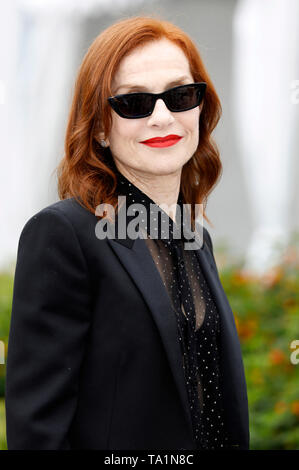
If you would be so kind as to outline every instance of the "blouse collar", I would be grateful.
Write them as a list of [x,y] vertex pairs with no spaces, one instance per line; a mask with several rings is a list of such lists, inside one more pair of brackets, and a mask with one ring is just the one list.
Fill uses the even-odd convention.
[[[151,217],[159,212],[161,214],[160,219],[163,223],[157,224],[157,229],[153,229],[155,234],[153,238],[160,239],[165,239],[175,241],[175,240],[180,241],[181,240],[190,241],[190,238],[185,238],[183,230],[184,221],[183,220],[183,205],[181,192],[180,191],[177,204],[176,221],[175,223],[170,216],[147,195],[131,182],[115,167],[117,178],[117,191],[118,195],[126,196],[126,211],[131,204],[140,204],[144,206],[146,212],[145,216],[148,219],[143,219],[145,224],[147,233],[150,235],[150,225]],[[131,216],[127,216],[127,221],[135,218],[135,215]],[[179,216],[181,211],[181,217]]]

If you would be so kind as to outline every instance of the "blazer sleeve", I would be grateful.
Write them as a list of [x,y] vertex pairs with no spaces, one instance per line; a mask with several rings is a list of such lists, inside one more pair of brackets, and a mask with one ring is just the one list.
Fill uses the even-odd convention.
[[87,265],[74,229],[68,218],[57,209],[45,208],[30,219],[23,228],[19,241],[14,282],[12,310],[8,344],[5,394],[7,438],[8,449],[68,449],[70,445],[68,439],[68,431],[76,408],[80,367],[82,361],[90,320],[90,295]]

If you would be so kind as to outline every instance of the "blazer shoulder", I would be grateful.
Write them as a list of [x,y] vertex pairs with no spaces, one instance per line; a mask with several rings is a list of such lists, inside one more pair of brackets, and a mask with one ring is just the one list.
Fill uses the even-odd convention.
[[94,224],[97,220],[96,216],[89,211],[84,207],[73,197],[62,200],[60,200],[45,207],[35,213],[28,219],[23,228],[24,232],[36,219],[44,220],[50,215],[55,216],[59,219],[67,223],[72,225],[73,229],[77,232],[79,231],[80,227],[86,227],[86,224],[94,222]]
[[97,220],[95,214],[91,213],[88,209],[81,205],[77,199],[73,197],[61,200],[60,200],[46,207],[39,212],[50,211],[56,211],[65,216],[71,223],[75,224],[76,221],[86,220]]

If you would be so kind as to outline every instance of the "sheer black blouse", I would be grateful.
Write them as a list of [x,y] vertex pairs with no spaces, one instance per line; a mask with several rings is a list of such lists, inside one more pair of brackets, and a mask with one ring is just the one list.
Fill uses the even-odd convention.
[[[146,220],[145,227],[147,231],[144,238],[170,299],[177,320],[178,336],[182,353],[182,366],[184,370],[195,441],[198,449],[211,449],[224,448],[226,443],[220,375],[219,346],[220,322],[219,315],[208,285],[202,272],[194,249],[184,250],[185,239],[182,231],[181,239],[173,236],[179,222],[176,217],[176,223],[144,193],[117,170],[118,184],[118,194],[126,196],[126,207],[132,204],[141,204],[146,208],[145,214]],[[162,222],[168,224],[169,233],[164,235],[163,224],[159,225],[154,237],[150,233],[149,224],[152,208],[159,208]],[[178,199],[178,206],[182,207],[181,192]]]

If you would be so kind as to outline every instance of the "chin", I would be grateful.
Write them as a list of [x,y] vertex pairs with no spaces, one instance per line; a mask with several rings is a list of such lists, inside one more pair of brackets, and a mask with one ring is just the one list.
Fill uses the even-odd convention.
[[174,165],[172,161],[171,163],[160,165],[162,164],[156,165],[155,166],[155,167],[148,168],[144,167],[144,170],[154,175],[160,176],[164,176],[172,174],[179,173],[182,169],[183,165],[180,164]]

